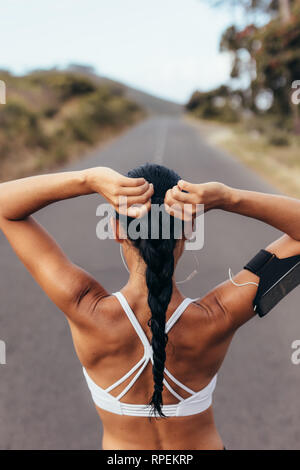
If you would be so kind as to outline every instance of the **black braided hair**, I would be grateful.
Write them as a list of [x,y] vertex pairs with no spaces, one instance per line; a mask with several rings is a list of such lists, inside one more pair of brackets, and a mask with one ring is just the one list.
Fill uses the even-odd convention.
[[[151,312],[151,317],[148,323],[152,333],[153,367],[154,391],[149,403],[151,407],[151,412],[156,416],[165,417],[162,410],[163,401],[162,398],[164,371],[166,356],[165,350],[168,338],[165,332],[166,313],[172,294],[172,279],[174,271],[174,249],[179,236],[175,234],[177,225],[173,217],[167,215],[170,225],[170,237],[164,238],[163,234],[162,219],[151,218],[151,209],[147,215],[140,219],[141,226],[147,221],[148,235],[147,239],[141,237],[134,240],[127,234],[132,243],[139,251],[146,265],[146,282],[148,289],[148,302]],[[174,171],[160,165],[147,163],[128,172],[126,176],[136,178],[142,177],[154,185],[154,193],[151,199],[151,204],[163,204],[165,193],[176,184],[180,178]],[[156,231],[158,238],[151,238],[153,227]],[[116,214],[121,223],[125,220],[124,216]],[[127,217],[127,230],[130,222],[134,219]],[[156,223],[156,227],[152,226]]]

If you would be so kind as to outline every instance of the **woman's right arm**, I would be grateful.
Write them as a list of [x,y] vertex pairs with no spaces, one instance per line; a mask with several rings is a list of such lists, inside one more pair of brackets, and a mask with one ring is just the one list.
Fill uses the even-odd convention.
[[[268,245],[265,249],[280,258],[284,258],[300,254],[300,200],[280,195],[267,194],[251,191],[235,189],[219,183],[192,184],[181,180],[167,195],[166,200],[168,206],[175,204],[193,204],[195,213],[197,204],[204,204],[206,211],[213,209],[219,209],[260,220],[283,232],[283,236]],[[226,281],[215,288],[209,295],[215,296],[218,303],[233,323],[234,327],[238,327],[254,316],[253,303],[257,289],[256,285],[250,285],[240,288],[233,285],[230,281]],[[243,283],[250,281],[258,283],[260,278],[244,268],[234,278],[235,283]]]
[[[154,189],[143,179],[128,178],[108,168],[98,167],[81,171],[65,172],[34,176],[0,184],[0,227],[17,255],[36,281],[55,304],[71,319],[79,324],[87,320],[100,299],[108,293],[91,275],[70,261],[52,237],[32,216],[42,208],[59,201],[80,196],[96,193],[101,194],[114,208],[134,217],[139,215],[150,208],[150,198]],[[128,205],[119,207],[119,196],[126,196]],[[136,203],[143,206],[138,210],[131,206]]]

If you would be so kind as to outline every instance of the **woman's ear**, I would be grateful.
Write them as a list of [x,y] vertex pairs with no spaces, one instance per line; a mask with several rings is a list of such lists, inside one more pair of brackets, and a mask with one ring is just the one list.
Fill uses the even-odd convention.
[[110,219],[110,223],[113,233],[115,241],[116,241],[119,243],[123,243],[126,238],[126,234],[124,229],[120,223],[119,219],[116,219],[113,215]]

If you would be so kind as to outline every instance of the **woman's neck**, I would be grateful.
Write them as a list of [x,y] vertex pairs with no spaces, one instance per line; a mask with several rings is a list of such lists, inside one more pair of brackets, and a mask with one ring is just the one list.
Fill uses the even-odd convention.
[[[130,271],[130,274],[129,279],[125,287],[125,289],[129,291],[129,292],[136,293],[140,296],[147,296],[148,294],[148,288],[147,286],[145,274],[142,274],[138,272],[134,272]],[[173,295],[178,295],[182,296],[178,288],[174,279],[175,278],[172,279],[173,285]]]
[[[145,262],[140,258],[142,257],[134,255],[126,260],[128,266],[129,274],[129,280],[124,288],[130,292],[136,293],[140,296],[148,296],[148,288],[146,282],[146,266]],[[174,278],[172,279],[173,285],[173,296],[182,296],[177,286]]]

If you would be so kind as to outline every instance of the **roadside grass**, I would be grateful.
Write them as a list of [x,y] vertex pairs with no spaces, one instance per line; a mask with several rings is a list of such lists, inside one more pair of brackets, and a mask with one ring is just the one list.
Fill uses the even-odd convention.
[[186,117],[192,124],[197,126],[203,136],[209,143],[225,150],[233,156],[258,173],[267,181],[277,188],[280,191],[290,196],[300,198],[300,136],[293,135],[284,129],[278,129],[267,126],[266,129],[261,130],[260,125],[254,126],[243,123],[231,124],[225,124],[214,121],[200,120],[188,115]]
[[144,117],[144,111],[135,103],[127,99],[120,88],[112,85],[96,83],[91,79],[78,73],[52,70],[31,73],[22,77],[16,77],[7,72],[0,72],[0,79],[5,81],[7,89],[7,103],[0,106],[0,180],[3,181],[53,169],[61,165],[76,159],[92,147],[118,134]]

